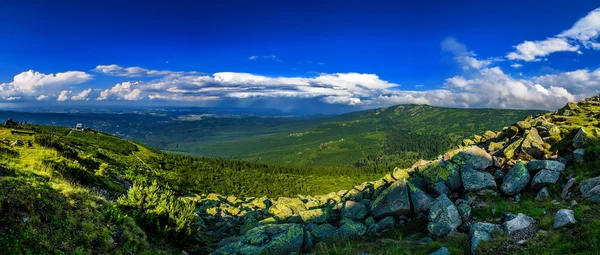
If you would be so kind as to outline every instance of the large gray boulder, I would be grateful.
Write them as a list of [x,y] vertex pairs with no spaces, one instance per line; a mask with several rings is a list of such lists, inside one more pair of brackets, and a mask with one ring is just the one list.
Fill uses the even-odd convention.
[[326,209],[317,208],[319,209],[315,209],[303,211],[299,211],[299,215],[303,222],[308,223],[324,223],[328,221],[329,217],[329,211]]
[[506,195],[513,196],[518,194],[525,188],[529,182],[530,178],[529,171],[523,163],[519,161],[514,167],[510,169],[507,175],[503,177],[503,182],[500,188]]
[[461,216],[459,213],[457,208],[451,200],[444,194],[438,197],[431,206],[430,211],[428,217],[429,222],[428,227],[429,232],[436,236],[444,236],[451,232],[456,230],[456,228],[462,224]]
[[375,218],[381,219],[387,216],[406,216],[410,214],[411,209],[410,200],[409,198],[407,181],[405,179],[401,179],[394,182],[377,197],[373,202],[371,208],[371,215]]
[[477,248],[481,242],[486,242],[490,241],[495,233],[501,232],[501,227],[500,225],[482,222],[478,222],[473,225],[470,229],[469,236],[471,238],[470,245],[470,250],[471,254],[476,254]]
[[467,149],[459,152],[452,157],[451,161],[459,165],[459,166],[463,166],[467,165],[474,169],[483,170],[493,165],[492,157],[483,149],[477,146],[471,146]]
[[311,233],[313,236],[319,239],[325,239],[329,238],[334,237],[335,234],[337,230],[333,225],[327,223],[327,224],[320,225],[312,230]]
[[344,207],[343,217],[359,220],[364,218],[367,212],[366,206],[362,203],[351,201],[349,200],[345,202]]
[[420,189],[411,183],[409,183],[410,195],[414,212],[417,215],[422,214],[427,215],[432,204],[433,200],[433,198],[428,194],[424,192]]
[[588,140],[588,135],[586,131],[582,128],[580,128],[572,140],[572,144],[574,148],[583,148]]
[[521,145],[521,150],[525,153],[535,158],[541,158],[544,154],[545,153],[544,142],[540,136],[539,135],[536,129],[532,128],[534,129],[529,129],[529,130],[524,140]]
[[367,229],[367,227],[362,223],[356,221],[348,220],[339,228],[338,229],[336,234],[338,237],[345,238],[356,236],[362,236],[366,233]]
[[469,166],[466,165],[461,168],[461,172],[462,182],[465,190],[470,191],[477,191],[485,189],[496,189],[496,183],[492,174],[486,172],[475,170]]
[[260,226],[249,231],[238,241],[226,245],[216,250],[211,254],[215,255],[236,254],[285,254],[300,253],[304,244],[304,231],[302,226],[298,224],[271,224],[269,225]]
[[573,210],[563,209],[561,209],[556,213],[553,224],[553,228],[559,228],[570,225],[575,224],[576,222]]
[[368,227],[367,234],[370,235],[378,235],[382,232],[387,230],[393,228],[396,222],[394,218],[395,217],[389,216],[384,218],[378,222],[373,224]]
[[535,189],[537,189],[557,182],[560,176],[560,172],[543,169],[536,173],[531,182],[531,187]]
[[535,222],[532,218],[525,215],[521,213],[520,212],[517,216],[510,220],[505,222],[503,225],[504,231],[510,235],[518,231],[520,231],[528,228]]
[[593,202],[598,203],[600,202],[600,176],[592,178],[582,181],[579,186],[581,194],[583,197]]
[[536,172],[541,170],[544,169],[552,171],[561,172],[565,170],[565,164],[561,162],[554,160],[531,160],[527,165],[527,169],[531,172]]

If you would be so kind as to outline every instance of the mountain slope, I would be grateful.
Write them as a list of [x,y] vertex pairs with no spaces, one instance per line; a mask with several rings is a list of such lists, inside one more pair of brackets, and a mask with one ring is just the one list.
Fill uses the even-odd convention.
[[425,105],[399,105],[390,107],[351,113],[325,119],[316,127],[290,133],[257,136],[229,141],[181,142],[165,147],[170,150],[186,147],[185,151],[209,156],[239,159],[248,161],[275,164],[316,166],[365,166],[390,170],[397,166],[404,167],[410,166],[414,161],[423,158],[432,158],[459,144],[460,140],[475,133],[482,133],[487,130],[496,130],[522,119],[529,115],[535,115],[543,112],[534,110],[463,109],[444,108]]
[[[385,175],[365,168],[340,168],[282,167],[239,161],[166,154],[155,149],[92,130],[76,131],[62,127],[10,124],[0,128],[0,247],[5,253],[62,254],[175,254],[183,250],[191,254],[286,254],[311,250],[318,254],[353,254],[364,252],[375,254],[428,254],[445,245],[452,254],[476,252],[480,254],[566,254],[599,252],[600,219],[596,213],[600,208],[596,203],[600,186],[598,166],[599,147],[597,143],[600,103],[593,101],[579,105],[571,104],[555,113],[546,113],[527,118],[497,132],[486,132],[463,141],[464,147],[447,152],[441,159],[417,164],[409,169],[396,169]],[[560,209],[572,209],[577,223],[554,229],[552,221]],[[517,236],[507,229],[516,218],[522,228]],[[537,191],[545,186],[550,196],[542,199]],[[541,173],[553,176],[552,171],[558,171],[557,178],[535,178]],[[526,182],[513,172],[521,174],[529,172]],[[526,249],[518,243],[528,239]],[[484,238],[475,243],[473,238]],[[565,162],[566,169],[558,167]]]

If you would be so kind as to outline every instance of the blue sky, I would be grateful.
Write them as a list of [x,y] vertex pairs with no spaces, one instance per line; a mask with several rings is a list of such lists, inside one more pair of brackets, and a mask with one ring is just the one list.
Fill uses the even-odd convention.
[[160,105],[261,107],[295,109],[331,110],[368,108],[404,103],[424,103],[443,106],[553,109],[567,102],[593,95],[600,90],[600,4],[593,1],[547,1],[543,3],[516,1],[347,1],[118,1],[17,1],[0,3],[0,100],[4,106],[62,105],[67,107],[80,105]]

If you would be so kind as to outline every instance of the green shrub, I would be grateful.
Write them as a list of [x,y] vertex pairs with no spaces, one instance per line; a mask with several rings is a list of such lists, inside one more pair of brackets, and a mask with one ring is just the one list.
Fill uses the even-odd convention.
[[158,186],[155,180],[150,186],[144,186],[136,183],[131,187],[126,195],[119,198],[117,202],[123,210],[132,214],[137,221],[146,231],[154,233],[176,244],[181,245],[195,237],[195,232],[193,225],[195,222],[195,203],[191,201],[182,201],[177,199],[172,190]]

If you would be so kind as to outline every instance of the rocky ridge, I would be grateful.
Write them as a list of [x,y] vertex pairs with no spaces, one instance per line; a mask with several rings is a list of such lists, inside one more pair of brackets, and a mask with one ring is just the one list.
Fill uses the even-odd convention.
[[[517,241],[529,238],[535,234],[537,224],[533,218],[523,214],[507,214],[500,224],[478,222],[470,216],[472,208],[486,205],[479,202],[479,197],[492,195],[516,202],[524,192],[537,193],[541,200],[548,194],[548,186],[566,180],[561,196],[566,200],[577,195],[595,202],[600,202],[600,176],[577,184],[572,176],[564,176],[563,171],[576,160],[581,160],[585,152],[583,148],[588,140],[599,135],[596,100],[577,103],[570,103],[556,112],[530,117],[498,132],[487,131],[470,139],[465,139],[460,147],[447,153],[432,161],[421,160],[408,169],[396,169],[379,180],[363,183],[352,188],[318,196],[307,196],[271,198],[237,197],[214,194],[200,195],[194,198],[197,202],[197,225],[202,235],[222,238],[212,254],[285,254],[309,252],[317,241],[334,237],[376,236],[394,227],[401,226],[414,219],[427,220],[427,231],[434,237],[441,237],[454,233],[462,233],[468,236],[471,253],[476,253],[479,244],[490,240],[497,235],[504,235]],[[558,212],[554,223],[555,227],[564,227],[576,222],[571,209]],[[579,193],[575,191],[574,186],[579,186]]]

